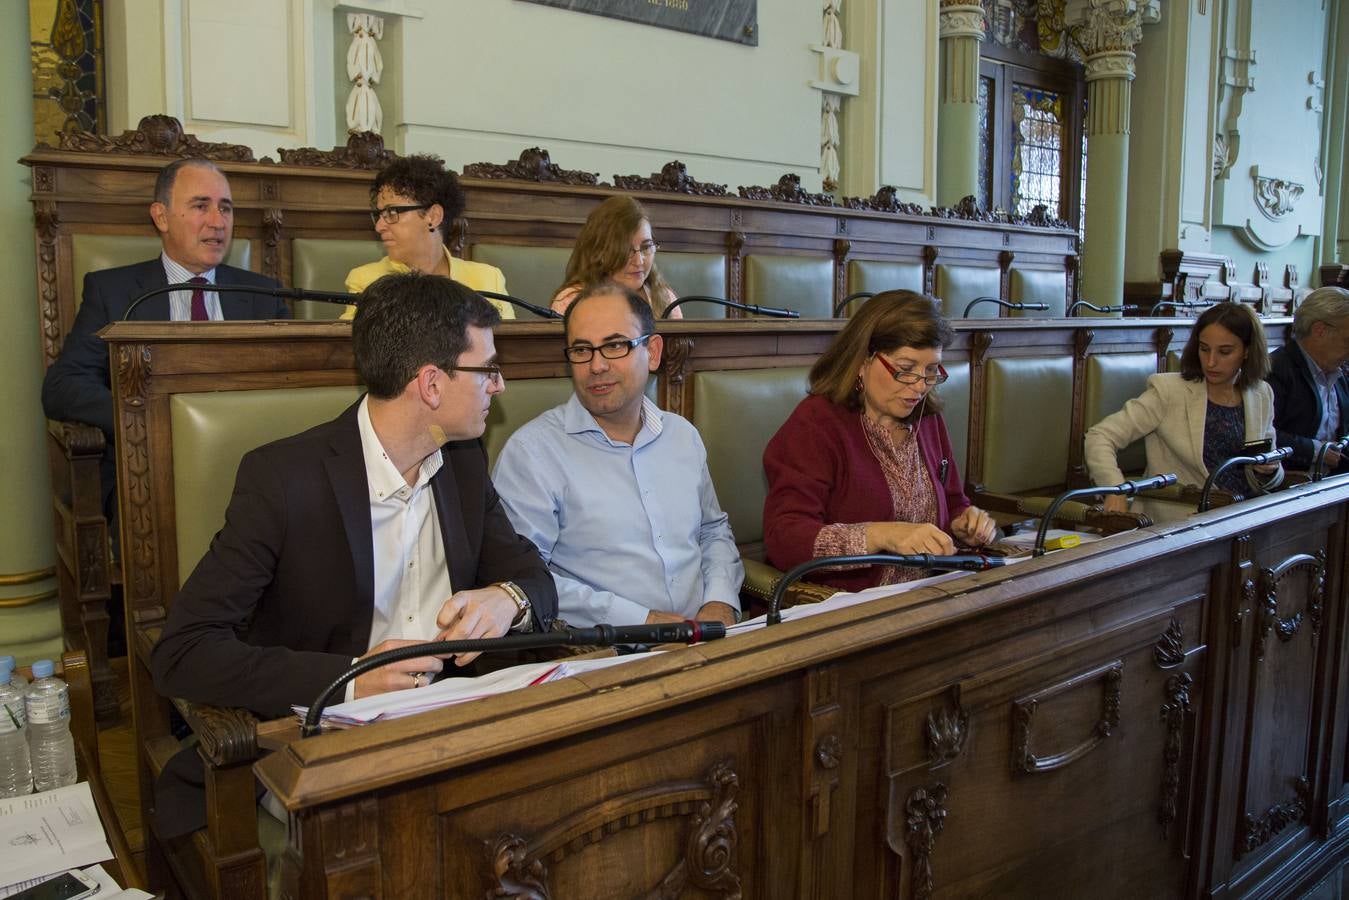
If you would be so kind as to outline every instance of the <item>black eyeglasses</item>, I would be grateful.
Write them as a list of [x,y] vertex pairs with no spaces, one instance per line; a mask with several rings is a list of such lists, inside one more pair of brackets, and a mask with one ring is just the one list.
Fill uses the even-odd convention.
[[874,354],[874,356],[892,377],[896,382],[910,385],[924,382],[928,385],[938,385],[947,381],[949,377],[946,371],[939,365],[935,373],[927,374],[910,371],[899,371],[880,353]]
[[646,334],[633,339],[609,341],[596,346],[588,345],[578,345],[565,348],[565,357],[571,364],[581,364],[590,362],[593,358],[595,351],[599,351],[601,356],[606,359],[618,359],[628,356],[634,348],[648,341],[654,335]]
[[479,366],[466,366],[442,365],[438,367],[446,372],[460,371],[477,373],[484,376],[483,381],[494,381],[499,383],[503,381],[503,374],[499,365]]
[[412,205],[393,205],[380,208],[376,207],[370,211],[371,222],[377,224],[381,219],[387,224],[396,224],[402,213],[428,209],[431,204],[414,204]]

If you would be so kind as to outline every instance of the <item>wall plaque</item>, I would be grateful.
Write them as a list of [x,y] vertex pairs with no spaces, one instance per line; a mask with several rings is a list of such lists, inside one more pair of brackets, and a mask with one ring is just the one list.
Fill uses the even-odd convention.
[[677,30],[754,46],[758,44],[757,21],[757,0],[523,0],[528,2]]

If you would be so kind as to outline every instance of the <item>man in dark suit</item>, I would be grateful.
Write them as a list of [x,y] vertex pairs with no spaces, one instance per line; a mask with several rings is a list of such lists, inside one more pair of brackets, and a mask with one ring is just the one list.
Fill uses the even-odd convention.
[[[553,581],[533,544],[515,533],[489,479],[481,440],[492,397],[504,390],[491,331],[501,318],[487,300],[447,278],[415,274],[389,275],[367,288],[353,324],[353,349],[367,395],[331,422],[249,452],[241,461],[224,526],[175,599],[151,662],[159,692],[211,705],[244,706],[267,718],[289,714],[291,704],[307,705],[359,657],[426,640],[481,638],[550,627],[558,606]],[[474,655],[460,655],[451,666],[437,657],[420,657],[379,668],[349,683],[348,698],[422,686],[444,667],[461,672]],[[165,837],[202,825],[201,809],[177,791],[194,786],[193,762],[183,759],[157,786],[160,828]]]
[[[102,429],[108,442],[102,469],[105,514],[110,522],[115,518],[113,432],[108,350],[98,333],[107,324],[123,319],[131,302],[150,290],[200,277],[210,284],[281,287],[274,279],[223,264],[232,237],[233,209],[229,185],[224,175],[207,159],[182,159],[167,165],[158,175],[149,213],[164,246],[160,257],[140,263],[86,274],[81,305],[59,356],[46,373],[41,391],[45,415],[52,420],[84,422]],[[132,320],[236,320],[290,318],[285,302],[272,296],[237,292],[184,291],[147,298],[132,311]]]
[[[1349,291],[1339,287],[1322,287],[1311,292],[1298,306],[1294,315],[1293,340],[1271,354],[1271,370],[1267,378],[1274,391],[1274,421],[1279,445],[1293,448],[1290,468],[1311,469],[1318,451],[1326,442],[1336,440],[1349,432],[1349,387],[1341,368],[1349,359]],[[1349,455],[1343,456],[1332,448],[1325,451],[1325,462],[1328,472],[1349,472]]]

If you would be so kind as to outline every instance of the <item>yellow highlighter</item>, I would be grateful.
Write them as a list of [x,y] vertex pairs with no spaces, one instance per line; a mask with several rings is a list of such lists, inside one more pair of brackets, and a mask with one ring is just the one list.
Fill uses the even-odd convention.
[[1052,550],[1065,549],[1078,546],[1081,542],[1080,536],[1076,534],[1068,534],[1047,539],[1044,545],[1046,551]]

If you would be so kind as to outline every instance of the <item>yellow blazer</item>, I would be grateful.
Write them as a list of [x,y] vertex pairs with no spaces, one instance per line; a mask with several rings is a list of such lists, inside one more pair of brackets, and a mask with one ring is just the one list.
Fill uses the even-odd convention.
[[[500,269],[486,264],[454,258],[446,248],[445,254],[449,263],[452,278],[476,291],[486,290],[506,294],[504,275]],[[346,287],[349,293],[360,293],[370,284],[384,275],[410,272],[410,267],[384,256],[381,260],[358,267],[350,271],[346,278]],[[501,301],[489,300],[499,311],[503,319],[515,319],[515,314],[513,305]],[[340,318],[349,320],[354,317],[356,306],[348,306]]]
[[[1207,405],[1207,388],[1203,381],[1187,381],[1178,373],[1149,375],[1147,388],[1143,394],[1126,402],[1123,408],[1094,425],[1085,435],[1085,460],[1093,482],[1101,486],[1118,484],[1126,480],[1117,462],[1117,453],[1140,438],[1144,438],[1147,460],[1147,475],[1175,473],[1180,484],[1202,485],[1210,473],[1203,461],[1204,433]],[[1274,438],[1272,389],[1266,382],[1260,381],[1242,391],[1246,442]],[[1282,482],[1283,472],[1281,467],[1272,477],[1263,481],[1247,468],[1247,481],[1255,492],[1272,489]]]

